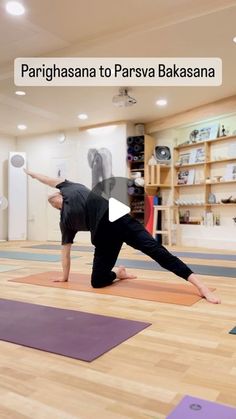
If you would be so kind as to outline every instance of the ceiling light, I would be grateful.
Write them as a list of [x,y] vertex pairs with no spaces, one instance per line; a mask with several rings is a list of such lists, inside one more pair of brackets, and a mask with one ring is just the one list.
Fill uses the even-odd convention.
[[21,96],[23,96],[27,94],[23,91],[15,91],[15,94]]
[[88,119],[88,115],[86,114],[82,114],[84,113],[80,114],[79,113],[78,117],[80,120],[84,120]]
[[20,3],[16,1],[9,1],[6,5],[6,10],[9,14],[17,16],[23,15],[25,13],[25,9],[23,5]]
[[27,126],[23,124],[19,124],[18,126],[17,124],[17,128],[20,130],[26,130],[27,128]]
[[236,43],[236,35],[233,39],[233,42]]
[[166,106],[167,104],[167,100],[165,99],[160,99],[156,101],[156,105],[159,106]]

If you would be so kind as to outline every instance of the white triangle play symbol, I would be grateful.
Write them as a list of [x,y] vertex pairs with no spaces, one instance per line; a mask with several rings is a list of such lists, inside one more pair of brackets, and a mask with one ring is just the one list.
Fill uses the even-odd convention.
[[112,222],[113,222],[125,215],[131,212],[129,207],[118,200],[114,198],[110,198],[109,201],[109,221]]

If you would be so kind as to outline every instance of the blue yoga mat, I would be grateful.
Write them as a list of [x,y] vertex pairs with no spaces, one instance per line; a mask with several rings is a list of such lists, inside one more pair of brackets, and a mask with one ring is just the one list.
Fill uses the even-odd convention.
[[[43,245],[36,245],[24,247],[27,248],[33,249],[50,250],[61,250],[61,245],[56,245],[47,244]],[[94,247],[92,246],[80,246],[72,245],[71,250],[73,251],[90,252],[94,252]]]
[[60,255],[35,253],[18,252],[10,251],[0,251],[0,258],[14,259],[21,260],[37,261],[44,262],[58,262],[62,259]]
[[235,327],[228,333],[236,335],[236,327]]
[[17,270],[22,268],[21,266],[11,265],[1,265],[0,268],[0,273],[2,273],[10,271]]
[[[171,253],[178,257],[188,258],[192,258],[208,260],[223,260],[236,261],[236,255],[228,254],[207,253],[190,252],[178,251],[177,251],[171,251]],[[135,253],[138,254],[143,254],[143,253],[139,251]]]
[[[197,274],[213,276],[220,276],[236,278],[236,268],[216,266],[200,265],[192,264],[188,264],[191,270]],[[137,260],[123,259],[118,259],[116,265],[123,265],[128,268],[135,269],[153,270],[160,271],[167,271],[159,265],[154,261]]]

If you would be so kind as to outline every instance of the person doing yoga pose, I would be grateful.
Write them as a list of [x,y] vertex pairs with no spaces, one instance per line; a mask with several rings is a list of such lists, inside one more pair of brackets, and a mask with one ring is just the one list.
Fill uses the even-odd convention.
[[116,280],[132,279],[136,277],[128,273],[124,267],[119,267],[116,272],[113,270],[123,243],[125,242],[130,246],[141,251],[150,257],[162,267],[174,273],[178,276],[190,282],[197,288],[200,295],[210,302],[215,304],[220,303],[220,299],[211,292],[207,287],[192,271],[187,265],[178,258],[170,253],[164,246],[160,245],[140,223],[128,214],[120,218],[113,222],[109,222],[108,211],[108,200],[96,193],[91,192],[88,188],[81,184],[62,179],[53,179],[44,175],[25,170],[26,174],[48,186],[59,189],[59,190],[48,198],[49,203],[55,208],[60,210],[60,226],[62,238],[62,268],[63,274],[60,282],[66,282],[69,280],[70,268],[70,257],[71,247],[75,236],[78,231],[90,231],[91,235],[91,241],[95,248],[91,280],[91,285],[95,288],[100,288],[110,285]]

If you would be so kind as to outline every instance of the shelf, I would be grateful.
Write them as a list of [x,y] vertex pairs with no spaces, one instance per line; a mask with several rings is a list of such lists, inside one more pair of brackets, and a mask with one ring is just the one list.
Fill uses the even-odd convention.
[[206,183],[202,183],[196,184],[197,183],[193,184],[186,184],[174,185],[175,188],[184,187],[197,187],[195,186],[201,187],[206,185]]
[[183,205],[175,205],[174,208],[182,208],[186,207],[184,208],[195,207],[204,207],[207,205],[205,204],[185,204],[187,205],[181,204]]
[[232,158],[230,158],[219,160],[211,160],[206,162],[206,164],[209,164],[222,163],[234,161],[236,161],[236,157]]
[[215,182],[206,182],[206,185],[216,185],[227,184],[231,184],[236,183],[236,180],[231,180],[229,181]]
[[174,208],[181,208],[198,207],[213,207],[211,206],[225,207],[223,206],[229,207],[236,206],[236,203],[224,204],[225,203],[212,204],[206,203],[208,204],[197,204],[175,205]]
[[196,184],[186,184],[174,185],[175,188],[183,187],[200,186],[214,185],[231,184],[236,183],[236,180],[232,180],[230,181],[214,182],[207,182],[198,184],[194,183]]
[[144,188],[171,188],[171,185],[169,184],[149,184],[144,186],[146,187]]
[[236,203],[231,203],[225,204],[227,203],[209,204],[209,203],[205,205],[207,206],[211,206],[209,207],[214,206],[222,206],[220,207],[224,206],[228,207],[232,206],[236,206]]
[[205,146],[205,144],[209,144],[209,142],[212,146],[212,144],[227,141],[231,141],[229,140],[235,139],[236,141],[236,137],[234,134],[233,136],[219,137],[218,138],[201,141],[194,143],[181,145],[181,144],[173,148],[175,149],[173,150],[177,150],[189,148],[198,147],[202,145]]
[[133,169],[129,171],[132,172],[144,171],[144,168],[136,168],[138,169]]
[[198,163],[182,164],[173,166],[177,169],[186,168],[188,167],[201,166],[205,165],[205,162],[196,162]]

